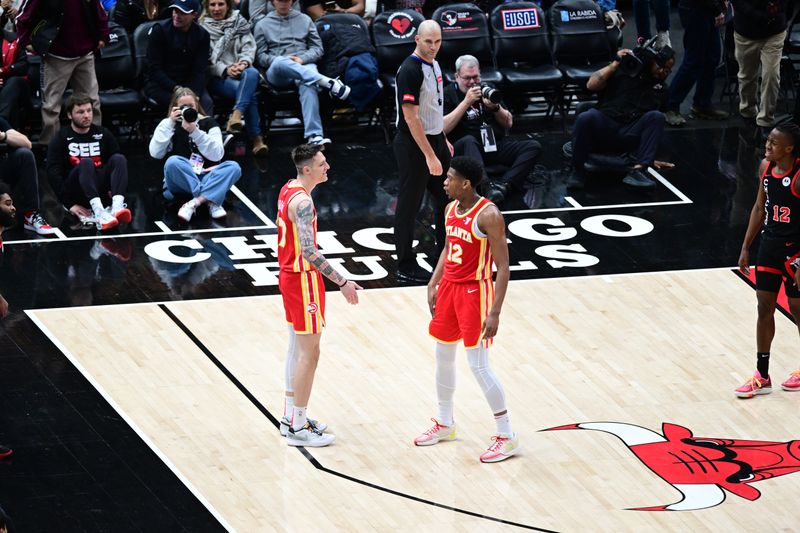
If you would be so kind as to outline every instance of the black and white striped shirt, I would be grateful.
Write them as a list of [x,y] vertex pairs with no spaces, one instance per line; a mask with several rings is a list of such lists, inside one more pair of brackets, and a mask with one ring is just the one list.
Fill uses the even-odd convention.
[[403,61],[398,70],[396,78],[396,94],[397,112],[396,125],[398,130],[410,133],[409,129],[402,112],[402,104],[411,104],[419,106],[419,116],[426,135],[436,135],[442,133],[444,124],[443,92],[442,75],[441,70],[437,62],[429,63],[417,56],[412,54]]

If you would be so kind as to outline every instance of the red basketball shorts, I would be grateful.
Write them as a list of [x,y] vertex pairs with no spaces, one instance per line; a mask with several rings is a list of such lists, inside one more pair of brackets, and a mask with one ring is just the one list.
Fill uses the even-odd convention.
[[[461,283],[453,283],[443,279],[438,286],[434,316],[429,325],[429,334],[440,342],[455,343],[462,339],[466,348],[475,348],[481,341],[481,331],[483,323],[493,303],[494,295],[494,286],[491,279]],[[490,339],[484,341],[487,347],[492,344]]]
[[320,333],[325,325],[324,315],[325,309],[325,289],[322,276],[317,270],[298,273],[280,271],[279,276],[279,288],[282,296],[287,322],[293,325],[294,331],[298,334],[313,334]]

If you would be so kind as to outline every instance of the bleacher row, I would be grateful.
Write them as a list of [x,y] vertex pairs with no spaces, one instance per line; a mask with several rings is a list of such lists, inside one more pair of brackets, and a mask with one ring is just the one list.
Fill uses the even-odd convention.
[[[607,30],[601,9],[593,0],[558,0],[545,12],[535,3],[523,1],[509,2],[499,5],[488,15],[473,3],[457,3],[437,7],[432,17],[442,27],[442,45],[437,58],[448,82],[454,81],[454,64],[457,57],[469,53],[480,60],[482,78],[503,91],[506,102],[517,112],[524,110],[535,96],[543,97],[548,117],[556,110],[565,115],[565,104],[582,91],[590,75],[613,57],[620,39],[619,29]],[[109,42],[96,59],[95,64],[104,116],[120,122],[136,122],[148,115],[162,117],[167,113],[147,98],[142,89],[149,32],[155,21],[138,26],[131,38],[120,25],[111,24]],[[417,26],[424,20],[421,14],[412,10],[397,10],[379,13],[369,27],[362,21],[363,30],[369,33],[375,48],[384,94],[377,99],[370,111],[380,110],[385,128],[394,113],[394,76],[401,61],[414,51]],[[292,99],[282,98],[264,82],[260,96],[267,129],[279,109],[299,109]],[[40,58],[31,55],[29,75],[32,87],[39,87]],[[354,15],[332,13],[319,18],[317,28],[329,23],[331,18]],[[33,97],[32,106],[37,110],[41,104],[37,91]],[[220,109],[230,108],[230,103],[221,103]]]

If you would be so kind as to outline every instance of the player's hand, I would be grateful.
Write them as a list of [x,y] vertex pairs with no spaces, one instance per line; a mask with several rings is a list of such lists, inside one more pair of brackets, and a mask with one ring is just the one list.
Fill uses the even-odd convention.
[[653,165],[654,168],[659,169],[671,169],[675,167],[675,164],[670,162],[658,160],[654,160]]
[[499,326],[499,315],[488,314],[484,321],[482,327],[481,334],[481,338],[485,339],[489,339],[493,338],[496,334]]
[[429,308],[432,317],[434,316],[435,310],[437,291],[437,286],[431,286],[429,285],[427,289],[427,296]]
[[358,299],[357,290],[363,290],[363,287],[362,287],[353,281],[347,280],[344,285],[340,286],[340,290],[348,303],[354,305],[358,303]]
[[749,259],[749,250],[742,250],[739,257],[738,261],[738,265],[741,272],[746,276],[750,276]]
[[429,173],[433,176],[441,176],[443,173],[442,165],[438,158],[435,155],[431,157],[426,157],[426,163],[428,167]]
[[7,316],[9,311],[9,307],[7,301],[0,294],[0,318],[4,318]]
[[469,88],[466,93],[464,99],[470,106],[476,102],[481,99],[481,90],[480,86],[474,86]]

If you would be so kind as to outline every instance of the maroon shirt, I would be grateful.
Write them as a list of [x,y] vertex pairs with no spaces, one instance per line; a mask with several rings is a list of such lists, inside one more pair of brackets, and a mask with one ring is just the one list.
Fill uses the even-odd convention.
[[88,9],[89,13],[84,9],[83,0],[25,0],[21,6],[19,15],[16,20],[19,46],[24,47],[29,44],[30,34],[34,27],[41,21],[51,17],[59,17],[58,6],[60,5],[63,14],[58,35],[53,42],[48,53],[59,57],[70,58],[82,57],[95,50],[100,40],[107,42],[109,33],[108,26],[108,17],[99,0],[91,0]]

